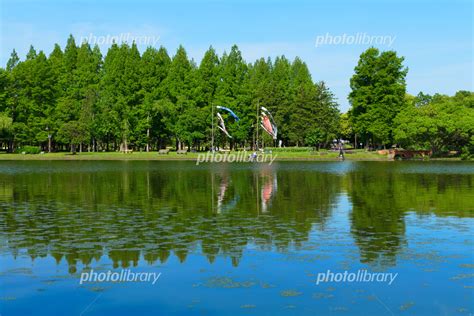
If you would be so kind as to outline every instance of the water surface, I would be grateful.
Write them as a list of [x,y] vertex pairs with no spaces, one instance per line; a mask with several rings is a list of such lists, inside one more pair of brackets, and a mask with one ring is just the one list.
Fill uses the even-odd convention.
[[[2,161],[0,167],[0,315],[42,315],[165,314],[186,315],[192,314],[313,315],[467,315],[474,312],[474,189],[474,164],[457,162],[283,162],[272,164],[196,164],[183,161]],[[97,283],[79,284],[80,273],[86,271],[118,271],[124,268],[137,272],[161,272],[161,277],[155,285],[144,283]],[[399,273],[392,285],[376,283],[331,283],[316,284],[317,274],[329,270],[336,272],[361,270]]]

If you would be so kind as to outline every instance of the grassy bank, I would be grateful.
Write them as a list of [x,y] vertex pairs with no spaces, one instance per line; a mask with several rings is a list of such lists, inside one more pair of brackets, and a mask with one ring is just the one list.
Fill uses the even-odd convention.
[[[0,160],[197,160],[200,153],[177,154],[175,151],[168,154],[161,155],[156,152],[135,152],[127,154],[116,152],[85,152],[74,155],[62,152],[60,153],[30,154],[14,154],[0,153]],[[303,151],[296,152],[288,151],[279,151],[272,154],[276,161],[334,161],[338,160],[338,152],[323,150],[319,152]],[[375,152],[368,152],[364,150],[357,150],[350,153],[346,153],[345,160],[362,161],[386,161],[389,159],[384,155],[380,155]],[[458,158],[443,158],[433,159],[430,160],[461,160]]]
[[[74,155],[62,152],[63,153],[28,154],[14,154],[0,153],[0,160],[197,160],[199,153],[177,154],[175,151],[168,154],[161,155],[156,152],[135,152],[127,154],[116,152],[95,152],[93,153],[85,152]],[[288,152],[283,151],[272,153],[273,157],[276,157],[276,161],[297,160],[338,160],[338,152],[329,151],[313,152]],[[349,154],[345,154],[346,160],[387,160],[386,156],[378,154],[374,152],[368,152],[362,150]]]

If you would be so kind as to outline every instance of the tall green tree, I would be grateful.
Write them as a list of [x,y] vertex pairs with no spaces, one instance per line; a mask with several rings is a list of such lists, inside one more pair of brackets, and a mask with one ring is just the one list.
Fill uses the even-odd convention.
[[282,140],[284,144],[289,145],[289,135],[291,122],[290,117],[292,113],[293,97],[293,91],[291,88],[291,62],[284,56],[275,58],[272,74],[272,83],[273,87],[272,91],[273,101],[271,108],[274,117],[279,128],[278,134],[278,138]]
[[292,100],[290,110],[289,119],[291,123],[288,127],[288,136],[290,144],[298,146],[304,145],[306,136],[316,124],[311,114],[313,112],[315,105],[315,100],[316,88],[313,83],[310,72],[306,64],[299,58],[295,58],[291,66],[291,80],[290,84],[292,95]]
[[110,145],[114,145],[114,151],[115,149],[116,142],[120,135],[121,127],[120,120],[117,109],[124,104],[121,101],[121,81],[124,63],[124,57],[119,46],[115,43],[113,43],[107,52],[104,58],[100,84],[100,93],[98,105],[98,113],[97,118],[99,123],[96,127],[97,136],[103,143],[104,149],[108,151],[110,149]]
[[397,56],[396,52],[392,51],[381,52],[375,48],[370,48],[361,54],[358,64],[355,68],[355,73],[350,80],[351,92],[348,97],[351,105],[350,115],[354,130],[359,136],[361,140],[367,143],[372,142],[373,144],[386,145],[393,142],[393,137],[392,133],[394,126],[393,121],[396,115],[402,110],[405,105],[406,84],[405,79],[408,69],[402,65],[405,58]]
[[165,49],[162,47],[158,50],[152,47],[148,47],[143,54],[140,62],[141,84],[141,89],[140,93],[142,102],[134,110],[134,114],[137,119],[137,123],[133,128],[134,137],[138,146],[145,146],[147,152],[150,150],[150,143],[153,137],[159,136],[152,132],[157,129],[156,123],[158,112],[155,106],[155,102],[161,99],[163,94],[161,86],[168,73],[170,59]]
[[[239,122],[229,121],[227,126],[233,137],[230,143],[231,147],[236,144],[244,145],[248,144],[248,140],[252,138],[252,126],[255,125],[256,114],[256,109],[251,107],[251,94],[249,82],[249,68],[243,59],[240,51],[237,45],[233,45],[229,54],[224,53],[220,62],[220,79],[216,91],[216,104],[231,108],[241,118]],[[215,133],[224,143],[227,139],[223,137],[221,133]]]
[[194,131],[202,130],[203,126],[199,126],[201,122],[200,112],[196,105],[195,98],[193,94],[197,85],[196,66],[188,59],[187,54],[184,48],[181,45],[172,59],[170,66],[168,75],[164,82],[164,86],[167,92],[166,96],[168,105],[166,108],[167,116],[165,123],[169,130],[172,134],[176,142],[176,149],[182,149],[186,144],[190,147],[196,135],[192,135]]
[[212,135],[212,120],[216,118],[212,118],[212,107],[216,107],[216,93],[220,78],[220,61],[218,56],[212,46],[205,53],[197,71],[197,87],[195,95],[196,95],[196,103],[204,117],[204,126],[205,134],[203,138],[207,139],[208,148],[210,146]]
[[249,81],[251,97],[250,112],[254,111],[254,119],[252,123],[252,132],[256,137],[259,136],[258,142],[263,145],[265,143],[273,145],[273,139],[260,128],[260,118],[256,116],[260,111],[260,107],[265,107],[274,114],[276,111],[276,106],[274,98],[274,87],[272,75],[272,70],[273,66],[270,59],[259,58],[254,64],[249,67]]
[[120,47],[114,43],[106,55],[103,68],[103,74],[101,82],[101,88],[102,92],[100,101],[99,101],[102,113],[101,118],[109,120],[99,129],[101,134],[106,138],[107,147],[110,140],[116,141],[118,137],[121,150],[127,151],[130,141],[135,141],[136,139],[131,131],[133,126],[137,125],[137,120],[133,110],[140,105],[142,101],[140,63],[141,56],[135,43],[130,46],[124,43]]

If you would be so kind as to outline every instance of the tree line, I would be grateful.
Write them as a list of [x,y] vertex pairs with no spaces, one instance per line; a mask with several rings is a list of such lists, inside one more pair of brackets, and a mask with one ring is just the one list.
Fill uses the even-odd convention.
[[132,148],[136,150],[155,150],[170,145],[178,149],[186,147],[201,150],[209,149],[212,131],[212,107],[218,105],[229,107],[241,117],[239,122],[229,121],[227,127],[234,138],[228,139],[216,131],[216,143],[231,148],[253,147],[256,141],[273,146],[272,138],[258,130],[257,108],[263,106],[270,110],[279,126],[279,137],[285,146],[299,146],[328,143],[337,136],[339,128],[339,110],[334,96],[323,82],[313,82],[307,66],[298,56],[292,62],[283,56],[272,59],[261,58],[252,63],[246,63],[236,45],[219,57],[213,47],[209,47],[199,65],[189,57],[181,45],[172,57],[164,47],[157,48],[149,47],[141,54],[135,44],[112,44],[104,57],[97,46],[93,47],[86,43],[76,44],[74,37],[70,36],[63,51],[57,43],[48,57],[42,50],[38,52],[31,46],[25,60],[20,60],[14,49],[5,69],[0,68],[0,137],[4,148],[11,152],[24,145],[34,145],[50,151],[73,150],[106,151]]
[[437,94],[431,96],[420,92],[416,97],[406,93],[406,77],[408,70],[403,64],[404,58],[399,56],[393,51],[381,52],[375,48],[370,48],[361,55],[350,82],[351,90],[349,97],[351,107],[348,113],[341,116],[341,128],[344,138],[351,139],[356,146],[362,144],[362,146],[379,148],[394,145],[409,149],[431,149],[435,154],[462,150],[465,156],[472,155],[474,148],[474,93],[469,91],[458,91],[453,97]]
[[45,151],[86,150],[90,151],[143,150],[155,150],[169,146],[179,149],[209,150],[212,136],[212,108],[218,105],[229,107],[240,117],[240,121],[227,120],[227,128],[233,137],[229,139],[215,128],[215,144],[220,147],[227,146],[231,149],[260,147],[276,145],[272,138],[259,129],[258,108],[264,106],[272,113],[279,130],[278,138],[284,146],[328,147],[334,139],[346,139],[357,148],[386,148],[394,145],[409,149],[431,149],[435,153],[462,150],[466,156],[471,156],[474,146],[474,92],[460,91],[453,96],[419,94],[413,97],[406,92],[406,76],[409,70],[403,65],[404,59],[392,51],[381,52],[372,47],[362,53],[350,82],[351,91],[348,97],[351,110],[341,115],[334,95],[323,82],[314,82],[305,62],[296,57],[292,62],[282,55],[274,59],[262,58],[247,64],[236,45],[219,57],[212,47],[207,50],[199,64],[189,57],[181,45],[172,57],[164,47],[157,48],[149,47],[141,54],[135,44],[112,44],[104,57],[97,46],[92,47],[85,42],[78,46],[71,35],[63,51],[57,43],[49,56],[31,46],[25,60],[21,61],[14,49],[5,68],[0,68],[0,147],[11,152],[26,145],[35,145]]

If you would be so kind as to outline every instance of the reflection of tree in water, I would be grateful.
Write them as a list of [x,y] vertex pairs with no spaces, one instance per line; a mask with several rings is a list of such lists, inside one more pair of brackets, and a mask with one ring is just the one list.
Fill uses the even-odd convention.
[[383,267],[395,265],[396,256],[405,243],[405,214],[411,211],[416,212],[420,215],[434,213],[438,216],[454,215],[459,216],[474,216],[474,201],[469,193],[472,189],[472,175],[420,174],[400,173],[381,165],[381,168],[372,168],[371,172],[354,171],[347,175],[347,189],[352,203],[351,224],[351,231],[360,250],[361,261],[376,266]]
[[1,175],[0,180],[0,236],[9,249],[0,249],[16,256],[23,249],[33,258],[51,256],[57,261],[67,260],[72,273],[79,262],[88,265],[106,255],[113,261],[114,266],[127,267],[137,265],[141,257],[150,264],[157,262],[165,262],[174,255],[183,263],[189,254],[202,252],[211,263],[219,256],[229,256],[233,264],[238,265],[247,244],[251,243],[262,249],[276,249],[280,251],[299,247],[306,241],[313,226],[324,228],[336,198],[344,183],[353,206],[350,216],[352,234],[361,254],[361,260],[372,265],[393,265],[397,254],[405,243],[405,215],[407,211],[440,216],[473,216],[472,175],[426,174],[402,173],[384,164],[370,164],[370,170],[364,170],[363,164],[345,175],[260,165],[245,166],[215,165],[196,168],[193,164],[136,162],[124,164],[115,162],[99,163],[85,163],[84,166],[95,166],[101,171],[72,169],[67,161],[64,168],[49,173],[36,171]]
[[383,266],[390,266],[395,264],[396,255],[405,241],[405,223],[403,210],[398,209],[393,190],[393,180],[391,176],[379,178],[376,174],[358,173],[350,173],[349,178],[350,188],[349,193],[353,207],[351,215],[351,231],[360,250],[362,262]]
[[[173,254],[183,263],[191,252],[203,252],[211,263],[218,256],[229,256],[234,265],[238,265],[246,245],[250,242],[264,249],[274,248],[281,250],[299,246],[306,240],[313,224],[324,225],[340,185],[340,179],[337,175],[241,168],[225,170],[187,167],[183,169],[149,168],[133,169],[116,172],[101,172],[23,173],[5,176],[0,179],[0,192],[8,192],[0,196],[0,222],[2,234],[8,242],[9,252],[18,253],[20,249],[26,249],[32,258],[50,255],[58,261],[67,260],[71,272],[75,272],[76,264],[80,262],[87,265],[107,254],[115,266],[129,267],[137,265],[141,257],[150,264],[157,261],[164,262]],[[278,183],[278,190],[273,191],[265,213],[261,207],[262,188],[269,180],[274,184]],[[223,183],[227,186],[222,200],[223,210],[218,214],[216,207]]]

